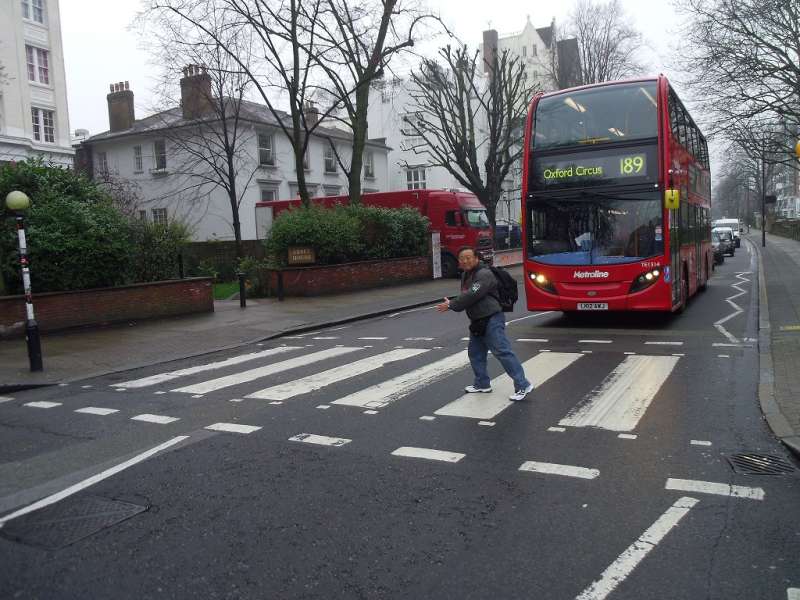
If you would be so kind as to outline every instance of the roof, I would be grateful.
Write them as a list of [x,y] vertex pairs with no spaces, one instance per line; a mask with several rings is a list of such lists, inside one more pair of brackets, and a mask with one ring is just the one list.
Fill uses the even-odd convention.
[[[108,141],[123,137],[153,133],[161,130],[182,127],[197,124],[199,120],[191,119],[184,119],[181,106],[177,106],[134,121],[133,127],[122,131],[113,132],[108,131],[94,135],[87,139],[85,143]],[[240,119],[256,123],[279,127],[279,122],[266,105],[242,99],[239,111]],[[321,125],[314,129],[312,135],[325,138],[329,137],[346,141],[352,140],[353,136],[350,132],[338,128]],[[367,140],[368,145],[388,148],[385,137]],[[282,120],[289,120],[289,114],[284,111],[276,110],[278,117]]]
[[547,26],[549,27],[537,28],[536,30],[542,40],[549,49],[552,43],[553,37],[553,26]]

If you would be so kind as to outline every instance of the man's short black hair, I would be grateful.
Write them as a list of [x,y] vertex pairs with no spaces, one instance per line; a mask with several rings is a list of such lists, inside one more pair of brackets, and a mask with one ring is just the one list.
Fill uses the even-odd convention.
[[471,246],[463,246],[458,249],[457,253],[457,257],[460,257],[461,253],[468,250],[472,252],[473,256],[478,257],[478,254],[475,248]]

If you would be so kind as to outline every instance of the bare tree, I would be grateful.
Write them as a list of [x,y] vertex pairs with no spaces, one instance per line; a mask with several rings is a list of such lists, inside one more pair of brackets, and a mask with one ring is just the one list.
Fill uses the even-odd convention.
[[487,209],[490,220],[494,225],[497,205],[503,191],[503,184],[512,168],[520,160],[523,146],[523,127],[529,102],[536,90],[526,79],[524,66],[519,58],[507,51],[495,56],[490,66],[488,78],[482,78],[483,62],[477,52],[471,53],[466,46],[455,48],[448,46],[439,50],[444,64],[426,58],[411,77],[413,88],[410,93],[413,103],[411,116],[405,117],[405,131],[411,138],[410,148],[416,153],[426,157],[428,166],[445,168],[466,188],[475,194]]
[[676,0],[676,5],[686,18],[677,64],[686,75],[686,86],[693,90],[699,105],[713,118],[708,120],[713,133],[731,128],[735,130],[754,117],[779,118],[795,124],[800,123],[800,3],[796,0]]
[[[577,71],[580,84],[589,84],[615,80],[640,74],[644,66],[638,61],[643,42],[642,36],[632,25],[618,0],[611,0],[605,3],[591,0],[578,0],[571,12],[566,28],[569,36],[577,39]],[[571,69],[562,74],[575,76]]]

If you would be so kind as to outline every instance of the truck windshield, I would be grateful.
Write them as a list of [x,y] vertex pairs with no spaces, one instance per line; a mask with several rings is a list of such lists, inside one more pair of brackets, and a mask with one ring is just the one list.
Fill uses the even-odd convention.
[[485,209],[464,209],[464,214],[465,220],[469,226],[479,228],[485,228],[490,226],[486,211]]
[[634,195],[613,195],[584,193],[568,197],[536,199],[529,203],[529,223],[528,255],[532,259],[546,264],[567,265],[608,264],[632,262],[663,254],[664,249],[661,205],[658,192],[647,192]]

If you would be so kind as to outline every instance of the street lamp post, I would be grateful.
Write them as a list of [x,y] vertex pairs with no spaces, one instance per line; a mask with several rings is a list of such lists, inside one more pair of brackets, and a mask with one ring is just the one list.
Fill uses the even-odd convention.
[[14,214],[18,235],[19,253],[26,307],[26,339],[31,373],[43,370],[41,347],[38,324],[35,319],[32,298],[30,274],[24,223],[22,213],[30,207],[30,199],[25,193],[18,191],[12,191],[6,197],[6,207]]

